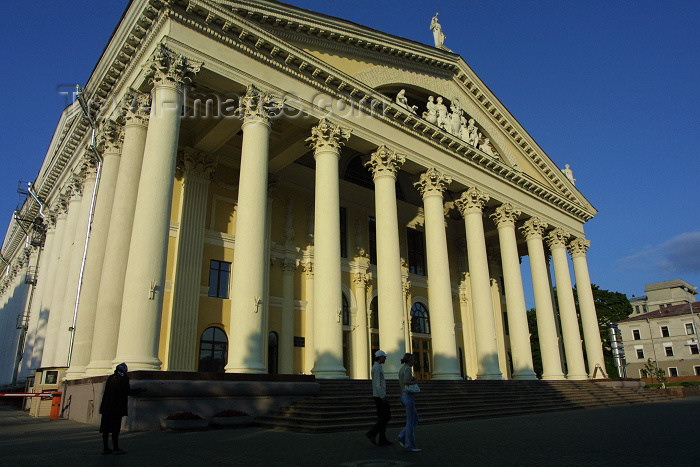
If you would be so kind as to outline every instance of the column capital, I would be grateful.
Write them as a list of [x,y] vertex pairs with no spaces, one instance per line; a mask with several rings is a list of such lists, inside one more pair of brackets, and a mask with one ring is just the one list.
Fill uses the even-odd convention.
[[149,76],[149,82],[156,85],[161,84],[169,85],[175,87],[181,87],[190,83],[195,74],[199,72],[203,63],[194,61],[174,51],[161,43],[157,48],[144,67],[146,68]]
[[404,155],[400,154],[384,145],[380,145],[374,153],[371,154],[370,160],[363,164],[372,172],[375,179],[380,176],[390,176],[395,178],[396,174],[402,165],[405,163],[406,159]]
[[280,261],[280,265],[284,273],[291,273],[296,269],[297,265],[297,260],[293,258],[284,258]]
[[452,177],[446,174],[444,174],[434,168],[429,168],[426,172],[422,173],[418,182],[413,183],[424,198],[428,196],[437,195],[441,196],[447,187],[452,181]]
[[544,221],[537,217],[532,217],[524,222],[520,229],[524,234],[527,239],[537,236],[542,237],[544,230],[549,226]]
[[151,95],[139,91],[132,88],[126,94],[122,101],[122,112],[124,116],[125,125],[134,125],[147,126],[150,115],[151,101]]
[[217,160],[215,156],[208,153],[187,147],[178,150],[176,171],[188,178],[192,177],[209,181],[217,166]]
[[548,245],[550,249],[558,247],[566,248],[567,240],[572,234],[561,228],[555,228],[547,234],[546,239]]
[[568,248],[572,258],[577,257],[585,256],[587,251],[590,246],[590,241],[583,238],[575,238],[568,244]]
[[489,215],[494,221],[499,228],[509,226],[514,227],[516,219],[520,216],[522,212],[509,203],[505,203],[500,206],[496,208],[494,214]]
[[317,125],[311,128],[311,136],[306,139],[312,149],[316,152],[325,150],[329,151],[338,152],[340,147],[344,145],[351,135],[351,131],[331,122],[323,117]]
[[123,125],[113,120],[106,120],[101,127],[97,139],[97,146],[99,151],[103,153],[121,154],[121,152],[124,136],[124,130]]
[[486,202],[489,201],[490,197],[487,193],[475,187],[470,187],[461,194],[460,198],[456,200],[457,207],[463,216],[469,213],[478,212],[482,212]]
[[370,275],[365,272],[356,272],[353,278],[353,281],[357,287],[366,287],[370,279]]
[[243,125],[248,123],[259,122],[270,126],[270,119],[274,111],[281,107],[280,99],[259,89],[252,84],[247,87],[246,93],[241,99],[240,106],[236,109],[236,113],[243,121]]

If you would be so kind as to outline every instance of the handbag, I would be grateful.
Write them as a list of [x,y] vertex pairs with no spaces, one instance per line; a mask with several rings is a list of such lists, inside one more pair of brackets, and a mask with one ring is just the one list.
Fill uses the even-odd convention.
[[406,393],[412,394],[416,394],[420,392],[420,388],[419,388],[418,384],[415,383],[411,384],[405,385],[404,389]]

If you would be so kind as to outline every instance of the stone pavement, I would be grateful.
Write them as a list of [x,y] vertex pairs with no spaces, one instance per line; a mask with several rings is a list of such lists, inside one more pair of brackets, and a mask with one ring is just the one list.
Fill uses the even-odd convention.
[[[251,466],[448,466],[475,465],[482,466],[521,465],[556,466],[579,465],[640,466],[700,466],[700,398],[689,398],[668,402],[469,421],[446,424],[418,426],[416,433],[417,444],[425,450],[418,453],[404,452],[398,445],[382,448],[371,445],[362,432],[331,433],[314,435],[249,428],[218,429],[186,432],[146,432],[122,433],[119,445],[128,452],[122,455],[101,455],[101,439],[96,427],[65,420],[35,419],[20,411],[0,407],[0,466],[113,465],[135,466],[222,465]],[[399,430],[389,429],[389,435],[395,436]],[[394,417],[403,417],[403,413],[394,413]]]

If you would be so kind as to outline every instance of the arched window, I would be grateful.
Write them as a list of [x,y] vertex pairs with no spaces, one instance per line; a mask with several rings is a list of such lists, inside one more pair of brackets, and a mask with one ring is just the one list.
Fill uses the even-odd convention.
[[430,334],[430,329],[429,316],[428,311],[425,305],[417,301],[411,308],[411,331],[414,333]]
[[278,358],[279,342],[277,332],[271,331],[268,335],[268,374],[278,374]]
[[216,326],[212,326],[205,329],[201,336],[200,341],[199,358],[198,371],[203,372],[223,372],[227,361],[227,352],[228,342],[226,334],[224,330]]
[[342,294],[342,325],[347,326],[351,325],[350,324],[350,308],[348,300],[345,294]]

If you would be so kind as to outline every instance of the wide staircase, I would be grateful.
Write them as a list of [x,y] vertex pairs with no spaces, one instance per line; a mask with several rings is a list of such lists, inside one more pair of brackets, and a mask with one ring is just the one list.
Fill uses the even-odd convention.
[[[419,412],[421,424],[517,415],[672,400],[674,396],[648,389],[613,388],[590,381],[478,381],[420,381],[421,392],[416,397],[416,405]],[[279,411],[256,418],[256,425],[274,429],[313,433],[347,431],[367,429],[376,421],[376,409],[372,398],[371,380],[317,380],[321,389],[317,396],[302,399]],[[404,422],[403,409],[400,402],[398,381],[386,381],[392,413],[391,426],[401,426]]]

